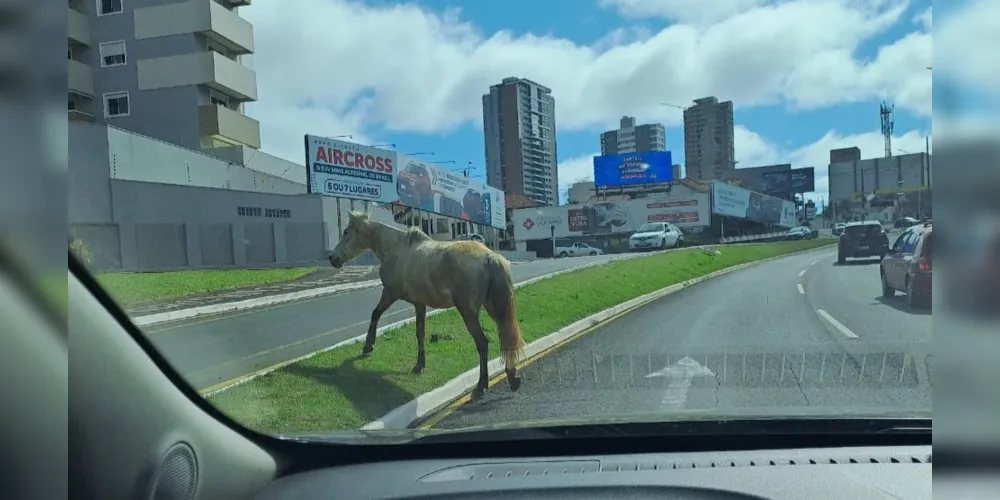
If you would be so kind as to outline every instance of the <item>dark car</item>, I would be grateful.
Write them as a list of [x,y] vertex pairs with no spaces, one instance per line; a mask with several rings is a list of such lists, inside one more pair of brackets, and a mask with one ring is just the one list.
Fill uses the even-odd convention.
[[838,240],[838,263],[843,264],[847,258],[858,258],[883,257],[889,252],[889,245],[888,236],[882,224],[878,221],[851,222],[845,227]]
[[893,297],[897,290],[906,292],[908,304],[912,307],[922,307],[930,304],[932,276],[932,222],[926,221],[909,227],[898,237],[880,265],[880,274],[883,297]]

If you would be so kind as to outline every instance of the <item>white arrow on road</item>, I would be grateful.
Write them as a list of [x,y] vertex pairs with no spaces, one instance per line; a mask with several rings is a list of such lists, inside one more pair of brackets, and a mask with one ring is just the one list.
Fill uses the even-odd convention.
[[714,377],[716,373],[689,357],[685,357],[672,365],[646,375],[646,378],[668,377],[669,381],[661,405],[669,409],[680,409],[685,406],[693,379],[697,377]]

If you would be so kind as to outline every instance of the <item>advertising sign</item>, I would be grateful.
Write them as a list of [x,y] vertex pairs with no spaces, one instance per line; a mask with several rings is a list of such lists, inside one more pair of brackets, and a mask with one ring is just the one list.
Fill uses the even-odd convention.
[[503,192],[455,173],[422,163],[410,157],[393,152],[348,142],[307,135],[305,139],[308,193],[385,203],[395,203],[500,229],[506,229],[505,197]]
[[386,203],[396,202],[398,198],[395,187],[396,154],[394,152],[342,141],[307,135],[305,139],[308,192],[330,196]]
[[462,174],[437,168],[404,155],[397,155],[399,168],[397,176],[395,191],[398,196],[398,203],[414,208],[501,229],[506,229],[505,197],[502,191],[468,178]]
[[807,167],[805,168],[793,169],[785,171],[771,172],[763,173],[761,179],[763,188],[762,193],[785,199],[790,198],[793,193],[806,193],[815,191],[814,167]]
[[593,158],[594,170],[594,180],[595,186],[605,186],[609,187],[670,182],[672,178],[672,160],[670,151],[656,152],[631,153],[609,156],[597,156]]
[[797,225],[794,202],[777,198],[719,182],[712,182],[712,213],[719,215],[748,219],[759,223],[793,227]]
[[552,237],[552,226],[556,227],[554,237],[561,238],[575,236],[598,235],[633,232],[641,225],[648,222],[671,222],[680,228],[706,226],[710,224],[710,202],[708,194],[642,199],[614,202],[606,202],[535,208],[516,209],[513,214],[514,238],[519,241],[539,239]]

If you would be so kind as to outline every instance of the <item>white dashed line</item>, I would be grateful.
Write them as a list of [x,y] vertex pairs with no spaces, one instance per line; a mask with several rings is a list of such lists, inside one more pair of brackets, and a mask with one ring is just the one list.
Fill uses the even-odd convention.
[[800,284],[798,284],[796,285],[799,293],[803,295],[805,294],[805,291],[802,285]]
[[858,338],[858,336],[845,326],[834,318],[828,313],[824,310],[820,309],[816,309],[818,314],[825,319],[842,333],[849,338]]
[[810,266],[814,266],[815,265],[820,261],[817,260],[815,260],[810,263]]
[[798,275],[799,277],[803,276],[806,272],[806,271],[804,268]]

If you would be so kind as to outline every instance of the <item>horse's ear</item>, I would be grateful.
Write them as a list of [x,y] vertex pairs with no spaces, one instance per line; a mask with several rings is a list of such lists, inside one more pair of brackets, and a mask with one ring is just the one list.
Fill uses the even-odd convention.
[[349,219],[353,222],[361,223],[367,221],[368,218],[366,212],[354,211],[349,211]]

